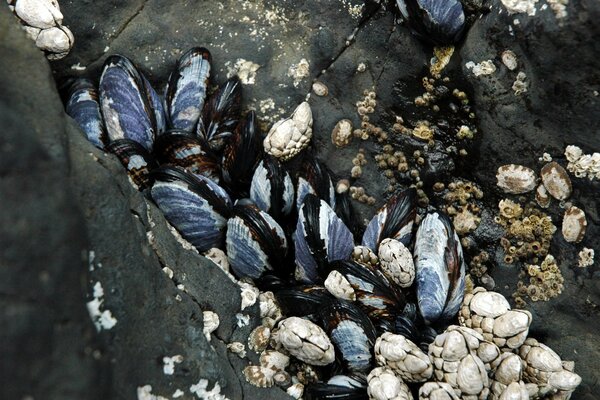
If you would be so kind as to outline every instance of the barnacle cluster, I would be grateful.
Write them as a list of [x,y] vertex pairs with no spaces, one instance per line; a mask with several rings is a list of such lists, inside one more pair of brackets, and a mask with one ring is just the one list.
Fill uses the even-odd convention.
[[567,170],[572,173],[578,178],[582,178],[586,177],[590,180],[596,179],[600,179],[600,152],[595,152],[592,154],[584,154],[581,148],[574,145],[570,145],[566,147],[564,154],[568,161]]
[[[477,229],[481,219],[480,217],[481,211],[480,206],[476,203],[483,198],[483,192],[475,183],[465,180],[457,179],[447,185],[447,192],[444,194],[443,199],[446,205],[445,210],[448,215],[452,217],[455,229],[460,236],[465,235]],[[438,184],[438,189],[442,189]]]
[[369,115],[374,113],[377,104],[375,91],[371,90],[365,90],[363,94],[364,98],[356,103],[357,112],[361,119],[361,126],[353,131],[354,137],[364,140],[368,140],[373,135],[380,143],[385,141],[388,137],[387,133],[381,128],[371,123]]
[[593,249],[587,248],[584,247],[579,253],[578,256],[578,266],[581,268],[585,268],[594,264],[594,257],[595,253]]
[[554,257],[549,253],[539,265],[531,264],[527,264],[524,271],[521,271],[520,276],[521,280],[517,284],[517,290],[513,295],[517,306],[524,306],[524,297],[528,297],[532,302],[541,301],[547,301],[557,296],[562,293],[563,287],[564,279]]
[[552,222],[551,217],[535,207],[528,205],[523,209],[520,204],[507,199],[499,202],[499,214],[496,218],[496,222],[503,226],[506,230],[506,234],[501,240],[501,244],[504,249],[505,254],[504,261],[510,264],[518,259],[523,260],[529,260],[535,263],[542,257],[547,255],[550,247],[550,243],[553,235],[556,231],[556,227]]

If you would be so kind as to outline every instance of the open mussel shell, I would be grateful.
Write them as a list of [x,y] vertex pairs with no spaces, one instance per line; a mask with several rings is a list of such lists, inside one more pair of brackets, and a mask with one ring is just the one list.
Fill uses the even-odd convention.
[[303,203],[307,194],[312,194],[327,202],[334,210],[336,207],[336,202],[335,189],[331,177],[327,168],[312,155],[308,155],[303,161],[299,170],[296,194],[296,204],[298,211]]
[[151,197],[161,210],[170,224],[174,226],[181,234],[187,240],[201,252],[206,251],[214,247],[222,247],[228,219],[231,213],[232,203],[226,192],[214,182],[204,176],[192,174],[178,167],[164,166],[152,172],[152,176],[155,180],[151,190]]
[[427,324],[432,324],[437,321],[444,322],[448,321],[456,316],[463,299],[465,287],[465,265],[462,248],[458,236],[454,230],[450,218],[438,211],[429,214],[422,220],[417,231],[414,252],[413,252],[416,270],[417,294],[419,309],[422,316]]
[[231,267],[238,278],[249,277],[253,279],[258,279],[264,274],[282,266],[287,252],[287,241],[283,230],[270,215],[251,204],[237,204],[234,208],[232,217],[227,224],[226,248]]
[[353,304],[342,300],[337,300],[320,309],[319,316],[321,321],[321,325],[330,338],[336,350],[336,356],[344,367],[349,371],[356,373],[367,373],[372,368],[374,359],[372,352],[373,347],[377,337],[377,333],[374,326],[367,316],[360,308]]
[[74,119],[85,133],[88,140],[98,148],[103,149],[107,143],[108,139],[101,112],[99,103],[98,92],[95,85],[89,80],[84,78],[72,79],[66,84],[67,99],[65,107],[66,113]]
[[220,166],[217,158],[212,152],[206,142],[194,135],[183,131],[169,131],[158,137],[154,146],[154,153],[158,161],[162,164],[170,164],[179,166],[194,174],[207,177],[218,184],[220,180]]
[[106,148],[106,150],[116,155],[122,164],[126,169],[129,176],[132,182],[139,190],[143,190],[151,186],[152,182],[150,172],[159,166],[153,157],[145,148],[135,141],[126,139],[120,139],[111,142]]
[[282,164],[276,159],[272,157],[267,157],[260,162],[255,171],[251,182],[250,195],[251,200],[262,210],[267,212],[277,220],[281,220],[282,217],[289,215],[293,207],[294,195],[294,187],[290,175]]
[[336,375],[329,379],[327,383],[320,382],[308,384],[305,388],[303,396],[304,400],[365,400],[369,399],[366,380],[358,376]]
[[107,133],[110,140],[129,139],[137,142],[151,152],[155,137],[160,130],[164,128],[164,115],[160,98],[130,60],[122,56],[114,55],[106,58],[99,86],[99,94],[102,113],[106,126]]
[[351,257],[354,246],[352,233],[337,216],[330,206],[324,201],[309,193],[305,198],[299,213],[295,234],[295,247],[296,279],[308,283],[315,283],[320,281],[327,275],[329,263],[338,260],[345,260]]
[[396,0],[401,14],[418,36],[427,41],[437,45],[447,45],[452,44],[459,40],[464,30],[465,24],[465,16],[461,2],[458,0]]
[[412,230],[416,216],[417,206],[417,195],[415,189],[409,188],[394,196],[384,205],[370,221],[366,229],[362,239],[362,245],[371,248],[374,252],[378,252],[379,245],[385,238],[391,238],[402,242],[405,246],[409,247],[412,237]]
[[204,107],[201,118],[199,119],[197,129],[197,134],[205,139],[215,149],[221,149],[224,143],[223,140],[232,134],[240,118],[241,104],[241,82],[236,75],[226,81],[209,99]]
[[207,49],[199,47],[194,47],[185,52],[177,62],[174,70],[170,75],[165,92],[165,111],[169,127],[173,129],[183,130],[190,133],[194,132],[202,111],[204,105],[210,73],[210,63],[211,57],[210,53]]
[[378,271],[372,270],[359,263],[352,261],[336,261],[331,264],[330,269],[338,272],[343,275],[352,287],[356,296],[356,304],[370,317],[372,321],[386,320],[393,321],[396,317],[402,313],[406,302],[403,294],[394,288],[383,274]]
[[227,142],[223,151],[222,164],[222,174],[225,184],[234,192],[242,196],[248,196],[252,178],[257,165],[263,154],[263,148],[261,142],[260,132],[255,112],[251,110],[238,124],[233,134]]

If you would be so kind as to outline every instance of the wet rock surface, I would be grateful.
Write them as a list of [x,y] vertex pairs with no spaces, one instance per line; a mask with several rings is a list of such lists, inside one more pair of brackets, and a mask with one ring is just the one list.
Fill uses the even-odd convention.
[[[19,343],[2,361],[2,376],[11,377],[5,398],[69,398],[72,392],[82,398],[134,398],[139,386],[152,385],[152,394],[170,397],[179,389],[192,399],[190,387],[207,378],[209,391],[217,381],[227,398],[278,398],[286,395],[277,389],[261,390],[248,385],[240,372],[248,362],[226,351],[226,343],[246,340],[257,314],[256,305],[242,312],[252,317],[250,325],[238,329],[239,288],[213,264],[180,245],[171,233],[159,211],[132,188],[117,160],[94,149],[65,115],[43,57],[18,29],[10,14],[0,9],[0,34],[3,57],[0,61],[2,134],[2,196],[24,210],[20,213],[3,213],[3,236],[9,239],[3,257],[12,268],[1,279],[4,327],[17,320],[5,343]],[[77,41],[69,57],[50,66],[58,81],[68,75],[82,75],[97,79],[105,56],[118,52],[137,62],[161,91],[178,56],[192,45],[206,46],[213,55],[214,84],[224,82],[229,69],[247,72],[243,106],[255,108],[267,127],[283,115],[287,115],[306,97],[315,78],[327,85],[328,96],[310,96],[314,120],[313,147],[338,177],[349,178],[352,158],[364,147],[369,161],[356,182],[383,205],[387,183],[373,159],[382,144],[353,138],[349,146],[338,150],[331,142],[331,132],[338,121],[348,117],[356,128],[361,124],[355,105],[368,89],[376,92],[378,105],[370,120],[389,130],[397,114],[413,125],[424,113],[414,106],[414,97],[423,92],[421,81],[433,52],[394,21],[396,15],[390,10],[366,8],[356,13],[362,1],[348,0],[326,5],[318,1],[190,2],[182,3],[147,0],[122,5],[111,2],[61,2],[61,9]],[[502,235],[492,220],[499,200],[505,197],[495,185],[496,168],[507,163],[521,164],[538,171],[545,164],[537,160],[546,151],[564,166],[564,146],[577,143],[587,154],[600,149],[596,126],[600,125],[597,70],[600,5],[593,0],[569,3],[567,17],[559,22],[549,8],[532,16],[506,14],[499,1],[491,1],[491,10],[475,21],[445,71],[468,93],[476,114],[478,132],[466,158],[446,155],[445,146],[436,145],[425,171],[428,195],[435,180],[444,175],[461,176],[476,181],[485,192],[483,222],[473,235],[476,242],[490,246]],[[565,359],[574,361],[583,381],[574,398],[596,399],[600,312],[599,263],[585,269],[577,268],[577,252],[584,246],[600,251],[600,182],[574,178],[571,201],[588,214],[588,229],[584,241],[576,246],[566,243],[559,232],[563,211],[555,201],[548,211],[558,228],[551,247],[565,278],[564,293],[550,301],[528,304],[533,316],[532,335],[551,347]],[[96,334],[84,307],[100,281],[104,293],[101,311],[109,310],[117,324]],[[518,266],[498,265],[491,270],[498,291],[510,296],[517,282]],[[222,323],[208,343],[202,332],[204,310],[217,311]],[[493,74],[476,77],[464,64],[492,60],[497,69]],[[409,153],[424,148],[424,142],[405,135],[393,139]],[[9,366],[31,359],[40,365],[13,378]],[[499,61],[503,51],[509,49],[517,55],[518,68],[512,72]],[[163,372],[163,357],[184,356],[171,376]],[[526,73],[527,91],[517,97],[512,87],[520,70]],[[362,217],[370,217],[375,208],[356,203]],[[172,280],[161,270],[167,266],[174,272]],[[44,375],[48,365],[58,375]],[[24,216],[26,223],[17,223],[16,215]],[[51,396],[40,395],[51,386]],[[82,251],[90,262],[81,262]]]

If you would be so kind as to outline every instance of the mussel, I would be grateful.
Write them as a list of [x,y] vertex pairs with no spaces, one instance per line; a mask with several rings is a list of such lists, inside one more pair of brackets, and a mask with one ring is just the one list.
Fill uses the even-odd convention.
[[119,139],[111,142],[106,146],[106,150],[116,155],[119,160],[126,170],[131,181],[139,190],[143,190],[151,186],[152,182],[150,172],[159,166],[153,156],[141,145],[137,142],[127,139]]
[[296,204],[298,211],[303,203],[304,199],[307,194],[312,194],[327,202],[334,210],[336,207],[336,202],[335,189],[330,175],[326,167],[313,156],[308,155],[303,161],[299,173],[296,194]]
[[403,17],[418,36],[429,42],[439,45],[448,45],[457,42],[461,37],[465,27],[465,16],[461,2],[458,0],[396,0],[399,10]]
[[294,190],[291,178],[283,165],[276,159],[272,157],[267,157],[260,162],[255,171],[251,182],[250,195],[251,200],[262,210],[267,212],[277,220],[284,216],[288,215],[292,210],[294,197]]
[[98,148],[103,149],[108,141],[107,135],[99,105],[98,92],[95,85],[89,80],[84,78],[70,80],[66,85],[67,99],[65,106],[66,113],[74,119],[85,133],[88,140]]
[[365,400],[369,399],[366,381],[363,377],[356,375],[346,376],[348,375],[336,375],[331,378],[325,383],[313,383],[306,386],[304,393],[304,399],[309,400]]

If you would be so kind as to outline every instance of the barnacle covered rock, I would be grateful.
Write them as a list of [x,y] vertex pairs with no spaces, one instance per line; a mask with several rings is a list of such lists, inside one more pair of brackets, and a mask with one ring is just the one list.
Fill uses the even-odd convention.
[[523,373],[524,378],[527,382],[531,382],[537,384],[539,389],[539,395],[544,396],[549,394],[562,395],[566,399],[577,387],[581,382],[581,377],[573,372],[567,363],[564,363],[561,359],[552,349],[532,338],[528,338],[519,350],[519,356],[523,359],[526,364]]
[[379,248],[379,259],[381,269],[388,279],[401,287],[406,288],[411,286],[415,277],[415,267],[412,255],[405,245],[395,239],[387,238],[382,241]]
[[445,332],[437,336],[429,348],[429,355],[433,363],[435,380],[450,384],[460,398],[466,400],[485,400],[489,394],[490,383],[484,363],[478,356],[477,352],[483,339],[481,335],[475,331],[466,327],[450,326]]
[[308,364],[321,366],[331,364],[335,358],[334,348],[328,336],[319,326],[305,319],[294,317],[290,317],[280,322],[277,329],[272,335],[275,341],[282,345],[291,355]]
[[585,212],[576,206],[572,206],[565,211],[562,224],[562,233],[565,240],[572,243],[578,243],[582,241],[585,235],[587,224]]
[[534,189],[536,184],[536,174],[532,169],[519,165],[513,164],[510,164],[499,167],[496,176],[497,180],[497,184],[505,193],[518,194],[526,193]]
[[572,186],[570,178],[564,168],[554,161],[547,164],[542,168],[540,173],[544,186],[552,197],[558,200],[566,200],[572,194]]
[[377,367],[370,372],[367,378],[368,384],[368,394],[370,399],[377,400],[412,400],[413,397],[407,385],[389,369],[384,367]]
[[296,108],[291,117],[276,122],[272,127],[263,142],[265,152],[285,161],[294,157],[309,144],[312,134],[312,112],[308,103],[304,101]]
[[407,382],[423,382],[427,380],[432,376],[433,368],[429,357],[415,344],[403,336],[386,332],[378,338],[375,344],[375,357],[378,365],[389,368],[397,375]]
[[441,382],[426,382],[419,390],[419,400],[459,400],[459,397],[456,395],[452,386],[447,383]]
[[489,291],[481,287],[477,287],[470,293],[465,295],[459,317],[461,325],[471,328],[482,334],[485,340],[492,342],[500,347],[508,349],[516,349],[524,342],[527,337],[532,319],[530,312],[523,310],[511,310],[508,302],[505,297],[498,293]]

